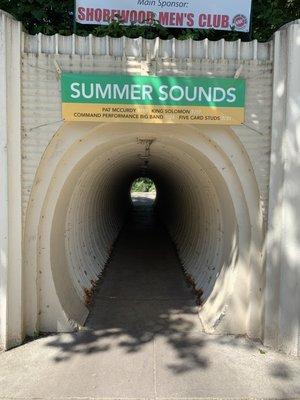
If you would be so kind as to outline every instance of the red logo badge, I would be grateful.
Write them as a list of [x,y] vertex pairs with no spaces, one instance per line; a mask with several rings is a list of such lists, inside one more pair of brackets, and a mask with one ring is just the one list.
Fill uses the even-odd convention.
[[243,30],[246,26],[248,21],[247,20],[246,16],[243,15],[243,14],[239,14],[235,16],[232,21],[233,26],[238,30]]

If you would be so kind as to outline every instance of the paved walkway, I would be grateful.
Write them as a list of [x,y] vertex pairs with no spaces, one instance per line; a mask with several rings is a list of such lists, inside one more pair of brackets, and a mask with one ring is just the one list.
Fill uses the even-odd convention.
[[177,257],[169,237],[154,216],[147,199],[139,199],[131,219],[122,232],[116,244],[111,260],[99,285],[85,330],[78,333],[55,335],[39,339],[6,353],[0,354],[0,397],[55,399],[69,398],[118,399],[191,399],[216,398],[225,399],[274,398],[279,399],[300,398],[300,360],[275,353],[243,338],[210,336],[202,333],[192,290],[186,283]]

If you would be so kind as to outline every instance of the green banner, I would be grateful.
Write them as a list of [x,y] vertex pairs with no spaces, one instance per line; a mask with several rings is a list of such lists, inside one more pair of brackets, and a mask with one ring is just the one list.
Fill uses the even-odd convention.
[[245,81],[241,79],[196,77],[160,76],[105,75],[64,73],[61,78],[62,112],[63,118],[67,121],[94,121],[172,123],[193,123],[235,125],[244,123],[245,85]]
[[62,75],[62,101],[66,103],[87,103],[110,104],[151,105],[180,106],[197,106],[224,107],[243,107],[245,100],[245,81],[240,79],[222,78],[208,78],[188,77],[166,76],[144,76],[110,75],[74,74],[66,73]]

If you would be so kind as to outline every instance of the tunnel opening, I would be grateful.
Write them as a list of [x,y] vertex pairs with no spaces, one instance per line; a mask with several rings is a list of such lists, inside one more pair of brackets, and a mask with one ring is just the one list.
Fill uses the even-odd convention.
[[142,176],[144,177],[139,177],[134,179],[130,186],[130,194],[131,202],[133,207],[139,207],[143,204],[148,207],[155,205],[157,196],[157,189],[154,181],[150,178],[146,176]]
[[[150,178],[156,186],[155,212],[175,246],[181,265],[197,291],[201,294],[201,307],[198,311],[205,330],[238,333],[245,333],[249,306],[248,292],[249,284],[247,266],[251,261],[249,249],[256,222],[251,224],[243,185],[256,187],[249,172],[243,183],[239,178],[239,170],[250,171],[248,161],[244,160],[243,149],[228,127],[205,128],[210,135],[191,129],[181,129],[177,126],[165,126],[159,136],[154,134],[153,127],[142,124],[139,129],[144,135],[137,136],[131,124],[102,126],[67,124],[54,139],[41,164],[37,178],[43,184],[36,187],[37,193],[44,187],[46,193],[39,212],[35,206],[27,217],[27,221],[38,221],[38,239],[36,260],[40,270],[39,278],[38,319],[39,331],[71,330],[84,324],[88,317],[87,296],[101,277],[113,250],[116,240],[125,228],[133,208],[131,193],[132,183],[138,178]],[[239,169],[234,165],[235,159],[239,159]],[[222,139],[224,143],[222,149],[218,143]],[[50,181],[42,178],[49,175]]]

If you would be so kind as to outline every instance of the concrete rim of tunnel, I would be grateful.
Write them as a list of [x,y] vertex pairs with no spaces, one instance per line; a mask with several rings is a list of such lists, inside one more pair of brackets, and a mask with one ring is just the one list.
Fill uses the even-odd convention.
[[[178,223],[166,218],[165,223],[175,244],[186,272],[192,276],[198,288],[207,292],[199,314],[206,332],[246,334],[253,337],[261,337],[263,313],[254,312],[263,302],[258,280],[263,284],[261,259],[256,256],[262,252],[262,228],[259,192],[251,164],[232,128],[200,126],[164,126],[158,129],[157,125],[122,124],[64,123],[48,145],[38,168],[26,216],[24,237],[26,307],[25,312],[25,329],[27,334],[42,331],[71,331],[86,320],[88,311],[84,303],[84,288],[89,290],[88,284],[97,279],[107,260],[111,247],[119,232],[126,207],[115,212],[116,197],[110,190],[108,196],[103,189],[115,180],[124,181],[124,185],[115,192],[127,206],[129,181],[140,164],[139,155],[144,151],[137,138],[155,139],[151,148],[154,166],[152,173],[157,178],[160,195],[165,196],[158,183],[168,181],[179,206],[183,205],[187,212],[179,214]],[[96,204],[106,204],[100,225],[95,223]],[[176,178],[185,189],[184,196],[175,188]],[[91,256],[87,258],[80,246],[84,241]],[[82,269],[82,258],[89,268]],[[78,229],[79,221],[88,221]],[[191,190],[191,185],[198,186],[199,190]],[[209,226],[207,235],[204,228],[205,224]],[[204,265],[207,258],[212,265]],[[78,228],[72,230],[72,224]]]

